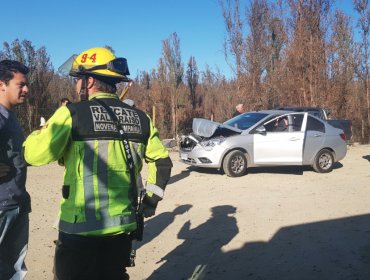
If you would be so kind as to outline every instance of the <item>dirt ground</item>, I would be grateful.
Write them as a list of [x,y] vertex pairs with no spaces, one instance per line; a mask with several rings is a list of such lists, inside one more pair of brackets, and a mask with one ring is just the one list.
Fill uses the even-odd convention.
[[[239,178],[230,178],[214,170],[195,169],[179,162],[177,153],[170,152],[174,165],[171,181],[167,188],[165,197],[158,207],[156,217],[146,220],[144,241],[137,244],[136,267],[127,269],[132,279],[290,279],[294,280],[311,279],[370,279],[370,145],[355,145],[348,148],[347,156],[329,174],[317,174],[310,167],[251,168],[246,176]],[[52,269],[56,231],[52,226],[56,219],[61,195],[63,169],[55,164],[42,167],[30,167],[27,186],[32,198],[33,211],[30,216],[30,233],[29,252],[26,260],[29,271],[27,279],[52,279]],[[142,177],[147,178],[145,169]]]

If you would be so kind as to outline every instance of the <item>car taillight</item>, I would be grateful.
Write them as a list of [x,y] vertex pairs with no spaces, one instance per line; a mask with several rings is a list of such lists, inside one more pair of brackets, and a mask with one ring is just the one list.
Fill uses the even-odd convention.
[[344,142],[345,140],[346,142],[346,137],[345,133],[341,133],[340,136]]

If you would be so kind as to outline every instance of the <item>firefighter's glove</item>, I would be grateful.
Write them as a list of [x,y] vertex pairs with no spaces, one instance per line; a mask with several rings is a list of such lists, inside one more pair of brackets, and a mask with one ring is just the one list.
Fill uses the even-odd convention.
[[146,194],[143,199],[140,209],[140,211],[146,219],[147,218],[153,216],[155,213],[156,208],[159,201],[160,200],[162,199],[156,195],[154,193],[152,197],[151,197]]

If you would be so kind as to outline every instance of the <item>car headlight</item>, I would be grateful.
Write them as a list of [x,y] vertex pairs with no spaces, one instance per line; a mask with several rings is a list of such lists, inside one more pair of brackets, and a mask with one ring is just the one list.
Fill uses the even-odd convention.
[[210,140],[203,141],[200,143],[202,147],[206,150],[212,150],[216,145],[220,145],[222,143],[227,139],[225,138],[214,138],[212,139],[208,139]]

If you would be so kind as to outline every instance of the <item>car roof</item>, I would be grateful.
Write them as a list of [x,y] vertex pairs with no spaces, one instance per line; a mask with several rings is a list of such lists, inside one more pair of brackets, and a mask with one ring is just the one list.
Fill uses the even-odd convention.
[[284,110],[270,109],[272,110],[263,110],[248,112],[249,113],[258,113],[273,114],[278,114],[280,115],[284,113],[291,113],[294,111]]
[[298,109],[303,110],[320,110],[322,109],[318,107],[314,107],[302,106],[304,107],[298,106],[282,106],[284,107],[279,107],[278,110],[288,110],[292,109],[294,110]]

